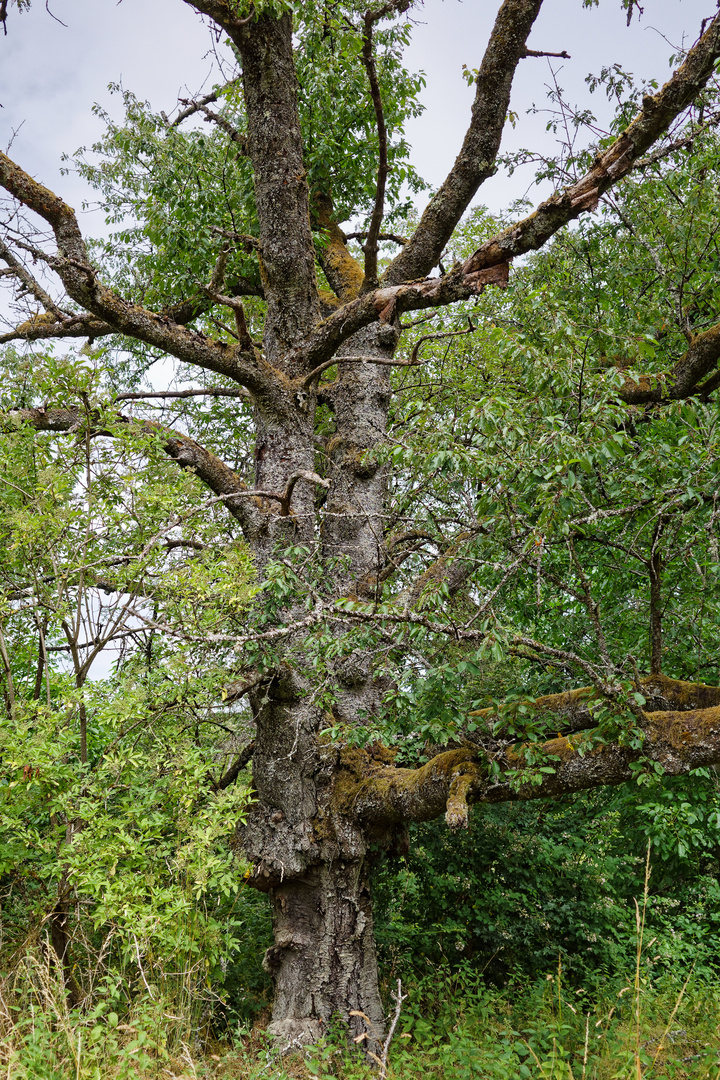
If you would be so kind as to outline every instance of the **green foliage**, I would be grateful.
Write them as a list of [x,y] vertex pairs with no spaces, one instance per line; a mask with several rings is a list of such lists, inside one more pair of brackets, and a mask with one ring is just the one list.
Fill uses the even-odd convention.
[[[223,781],[252,732],[249,713],[232,688],[292,664],[328,720],[324,736],[346,743],[393,742],[400,764],[414,765],[467,737],[488,750],[490,773],[515,785],[537,784],[556,767],[541,745],[554,729],[531,705],[533,696],[594,681],[596,732],[579,749],[614,740],[641,750],[639,675],[648,670],[651,564],[660,554],[664,672],[717,683],[720,611],[718,406],[709,393],[659,409],[628,409],[617,392],[642,375],[658,380],[718,314],[719,145],[710,130],[691,147],[640,171],[596,218],[577,225],[514,271],[511,287],[434,319],[443,336],[422,343],[422,364],[398,369],[388,438],[367,464],[387,469],[393,576],[379,581],[372,604],[351,595],[334,605],[331,576],[342,565],[299,543],[271,553],[259,584],[236,526],[190,471],[169,471],[160,426],[117,415],[116,389],[143,385],[154,355],[144,347],[4,353],[1,407],[10,417],[0,433],[0,679],[0,884],[3,912],[3,1066],[21,1078],[133,1076],[194,1067],[192,1040],[236,1029],[237,1075],[283,1075],[271,1051],[240,1048],[270,991],[257,960],[271,933],[263,900],[245,888],[233,836],[253,797],[247,774]],[[716,1021],[720,801],[714,772],[668,780],[637,761],[635,784],[591,797],[477,809],[471,831],[457,838],[434,824],[414,829],[408,857],[377,869],[378,935],[388,981],[400,974],[412,989],[390,1059],[395,1075],[559,1079],[681,1075],[661,1045],[680,992],[675,974],[695,963],[694,990],[676,1020],[689,1076],[718,1065],[709,1032]],[[196,326],[229,341],[232,335],[202,290],[225,257],[225,281],[245,292],[250,333],[260,337],[263,309],[252,176],[240,147],[245,120],[237,82],[222,88],[216,107],[223,124],[179,127],[119,86],[123,121],[102,114],[107,134],[76,163],[97,192],[112,234],[94,248],[102,269],[124,295],[155,308],[199,296]],[[242,16],[294,10],[300,105],[310,196],[330,195],[339,221],[366,221],[374,202],[378,135],[361,56],[360,4],[263,3],[236,5]],[[376,30],[377,65],[390,137],[387,227],[413,218],[407,195],[420,189],[401,131],[418,111],[423,78],[402,68],[407,22]],[[253,467],[250,410],[238,401],[188,402],[172,421],[249,477]],[[338,680],[355,655],[373,653],[387,691],[383,707],[350,733],[335,711]],[[311,1075],[359,1077],[366,1068],[332,1036],[299,1065]],[[68,439],[34,431],[12,409],[72,407],[77,418]],[[478,209],[457,232],[444,259],[462,260],[500,224]],[[616,101],[621,125],[642,91],[615,65],[596,81]],[[70,1011],[49,939],[62,933],[67,916],[66,980],[76,983],[85,1008]],[[646,842],[654,869],[644,900],[645,950],[633,972]],[[540,172],[560,181],[588,156],[570,149]],[[333,417],[321,410],[317,422],[318,470],[326,466]],[[448,553],[464,565],[463,589],[431,572]],[[423,573],[425,584],[410,619],[382,626],[383,616],[395,617]],[[522,743],[518,767],[501,775],[495,750]],[[650,1032],[634,1045],[642,990]],[[294,618],[308,620],[302,640],[287,629]],[[429,331],[424,323],[411,330],[408,349]],[[228,234],[245,238],[225,253]],[[602,696],[611,680],[618,700]]]
[[[310,193],[332,196],[337,221],[370,217],[375,198],[377,139],[375,112],[369,92],[367,75],[361,61],[362,36],[357,26],[365,9],[363,4],[304,5],[298,30],[300,45],[297,56],[300,110]],[[402,67],[402,52],[409,39],[411,26],[407,20],[378,30],[374,36],[375,58],[387,130],[389,172],[387,198],[391,211],[386,220],[386,227],[400,224],[410,211],[413,203],[400,197],[403,192],[417,193],[424,185],[408,160],[410,148],[402,134],[406,121],[422,112],[418,97],[426,82],[422,74],[412,75]]]
[[[230,840],[251,799],[245,774],[223,787],[219,780],[244,743],[247,720],[242,708],[221,705],[222,689],[233,672],[226,641],[244,625],[255,590],[248,553],[216,502],[199,497],[198,481],[186,472],[168,486],[161,443],[152,428],[133,429],[100,403],[98,358],[45,355],[32,365],[18,364],[4,383],[5,408],[22,395],[23,404],[78,405],[76,436],[59,441],[18,421],[0,432],[2,599],[0,622],[4,706],[0,714],[0,891],[3,913],[3,967],[16,970],[16,988],[24,979],[57,998],[57,977],[48,967],[49,937],[57,932],[59,905],[73,909],[69,946],[73,977],[100,1027],[82,1035],[86,1051],[106,1033],[104,1003],[127,1024],[148,1028],[133,1014],[136,999],[148,996],[157,1027],[164,1008],[178,1007],[190,1022],[213,1002],[248,933],[261,940],[255,900],[247,897]],[[26,1075],[36,1075],[32,1046],[52,1074],[51,1031],[33,1020],[27,1035]],[[265,986],[255,977],[255,989],[235,996],[234,1012],[246,1013]],[[160,1052],[154,1043],[130,1045],[126,1049],[129,1063]]]

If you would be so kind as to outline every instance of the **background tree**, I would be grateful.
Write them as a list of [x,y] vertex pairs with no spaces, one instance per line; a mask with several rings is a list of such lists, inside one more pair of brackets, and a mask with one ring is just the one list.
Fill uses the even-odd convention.
[[[241,69],[238,80],[184,106],[172,120],[126,96],[126,117],[80,166],[98,187],[115,235],[89,249],[71,208],[6,156],[0,156],[0,180],[8,195],[3,258],[9,283],[42,308],[19,322],[2,340],[80,339],[118,342],[119,352],[102,356],[103,385],[51,378],[53,401],[29,384],[8,415],[30,445],[33,433],[70,433],[86,452],[69,466],[65,488],[69,503],[83,460],[89,513],[62,604],[75,604],[76,618],[53,608],[73,659],[80,766],[90,766],[91,729],[84,692],[87,660],[107,637],[144,628],[231,669],[234,698],[247,697],[253,718],[253,802],[239,839],[253,865],[250,881],[272,899],[275,939],[264,960],[277,986],[272,1032],[288,1040],[314,1038],[339,1013],[360,1037],[366,1020],[382,1031],[368,875],[371,847],[402,848],[407,824],[445,815],[452,829],[467,825],[469,805],[564,794],[662,771],[679,774],[720,760],[717,688],[675,680],[663,672],[663,599],[696,534],[707,528],[706,574],[714,557],[714,418],[689,399],[712,394],[720,345],[709,263],[715,256],[711,195],[701,195],[690,225],[711,238],[684,247],[700,276],[660,274],[653,316],[676,297],[666,344],[640,349],[619,320],[608,328],[596,311],[615,310],[619,281],[593,275],[597,258],[614,268],[618,253],[606,238],[569,233],[568,247],[583,240],[576,263],[561,247],[553,257],[594,282],[592,318],[552,303],[530,282],[515,311],[485,290],[508,284],[510,260],[540,249],[639,167],[659,168],[706,131],[707,87],[720,51],[720,21],[712,19],[665,86],[645,95],[597,149],[568,163],[570,182],[529,215],[511,223],[476,222],[476,239],[446,271],[445,252],[480,185],[494,172],[512,84],[541,4],[535,0],[504,0],[478,71],[471,121],[457,160],[416,224],[401,185],[417,186],[400,133],[420,85],[399,64],[410,0],[377,7],[207,3],[189,4],[231,38]],[[91,578],[121,598],[100,626],[96,599],[81,607],[90,576],[125,538],[125,521],[97,519],[92,464],[109,437],[159,466],[161,453],[192,476],[180,489],[185,500],[204,484],[243,535],[188,535],[183,510],[150,527],[136,505],[128,564],[140,578]],[[409,353],[397,351],[407,312],[440,309],[476,298],[484,323],[474,344],[493,392],[454,399],[400,379],[400,405],[393,405],[392,368],[416,372],[431,341],[451,341],[477,327],[422,328]],[[528,665],[553,676],[530,704],[457,710],[447,688],[507,655],[520,660],[523,699]],[[173,356],[190,388],[149,391],[142,377],[157,356]],[[121,402],[158,400],[182,402],[182,418],[171,425],[149,414],[120,415]],[[159,536],[204,554],[152,566]],[[88,827],[83,806],[69,824],[62,866],[80,849]],[[17,724],[15,655],[2,651],[10,724]],[[66,955],[63,873],[55,923],[59,959]],[[642,639],[622,618],[638,602],[649,610]],[[114,743],[101,735],[94,767],[101,776]],[[247,609],[249,549],[261,598]],[[32,596],[59,577],[54,566],[37,581],[21,580]],[[636,595],[611,574],[619,551]],[[244,751],[209,786],[228,788]],[[211,134],[181,125],[200,116],[212,122]],[[45,672],[45,630],[38,629],[38,668]],[[20,486],[23,513],[40,495]],[[430,736],[424,755],[412,747],[418,731]],[[606,346],[621,334],[623,364]],[[190,615],[185,609],[196,588],[204,599]],[[406,758],[385,746],[394,733]],[[52,270],[52,286],[30,261]],[[644,369],[625,368],[638,352]],[[636,432],[655,424],[645,443]]]

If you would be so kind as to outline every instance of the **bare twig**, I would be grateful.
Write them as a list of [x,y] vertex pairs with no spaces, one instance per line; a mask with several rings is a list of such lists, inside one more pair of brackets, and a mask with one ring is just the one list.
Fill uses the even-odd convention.
[[188,99],[180,99],[180,104],[187,106],[180,112],[170,126],[175,127],[179,126],[182,122],[190,116],[199,111],[205,106],[218,101],[225,90],[238,83],[239,79],[234,79],[229,82],[223,87],[195,101]]
[[422,344],[428,341],[445,339],[450,337],[463,336],[471,334],[477,329],[468,315],[468,329],[456,331],[440,332],[422,336],[415,344],[411,353],[409,364],[415,365],[421,362],[418,359],[418,352]]
[[[380,232],[377,238],[380,241],[388,241],[393,242],[401,246],[409,242],[408,238],[392,233],[388,233]],[[361,240],[365,240],[369,236],[368,232],[364,231],[362,232],[353,232],[344,234],[346,240],[356,239]]]
[[16,258],[4,242],[0,238],[0,257],[8,266],[13,275],[23,284],[26,290],[34,295],[37,300],[41,302],[46,310],[54,316],[59,323],[68,318],[58,307],[50,296],[20,262]]
[[397,360],[369,355],[359,355],[355,356],[336,356],[313,369],[304,379],[302,383],[303,388],[307,388],[325,371],[334,366],[345,363],[361,363],[395,367],[410,366],[417,366],[422,361],[414,360]]
[[520,58],[535,57],[553,57],[567,59],[571,59],[571,56],[564,50],[560,52],[553,52],[541,51],[525,48]]
[[386,1080],[387,1074],[387,1065],[389,1049],[400,1017],[402,1003],[408,996],[402,994],[402,990],[401,979],[397,980],[397,992],[391,995],[396,1002],[396,1006],[391,1025],[384,1043],[380,1060],[379,1080]]
[[244,387],[214,387],[190,389],[179,391],[147,392],[136,392],[120,394],[113,398],[114,402],[129,400],[162,399],[182,399],[201,396],[239,398],[249,400],[251,396]]
[[720,111],[693,129],[689,133],[661,147],[651,154],[639,160],[635,165],[635,170],[642,170],[662,160],[671,154],[685,148],[691,149],[694,141],[705,132],[720,124]]

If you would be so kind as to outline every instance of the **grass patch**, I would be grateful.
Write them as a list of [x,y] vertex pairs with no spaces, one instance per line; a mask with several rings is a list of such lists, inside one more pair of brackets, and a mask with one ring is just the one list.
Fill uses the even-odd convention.
[[[720,984],[691,977],[685,982],[667,973],[655,982],[642,975],[637,986],[634,976],[599,993],[563,986],[561,964],[541,982],[512,983],[502,990],[487,987],[471,970],[437,971],[406,986],[402,1015],[390,1050],[387,1076],[405,1080],[660,1080],[718,1080],[720,1076]],[[261,1024],[235,1030],[222,1040],[199,1040],[198,1015],[178,1013],[171,1003],[141,995],[121,1015],[102,994],[91,1008],[69,1010],[54,968],[40,956],[28,954],[3,982],[0,997],[0,1069],[14,1080],[192,1080],[310,1080],[365,1080],[378,1075],[378,1066],[369,1066],[357,1047],[347,1048],[339,1031],[320,1045],[294,1057],[282,1059],[267,1044]]]

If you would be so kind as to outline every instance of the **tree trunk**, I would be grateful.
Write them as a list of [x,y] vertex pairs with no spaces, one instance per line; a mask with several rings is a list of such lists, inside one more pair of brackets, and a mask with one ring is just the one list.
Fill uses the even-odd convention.
[[661,673],[662,657],[662,605],[661,582],[662,563],[660,551],[654,551],[648,564],[650,576],[650,620],[649,635],[650,657],[650,673],[656,675]]
[[[367,861],[363,859],[344,860],[339,858],[313,867],[303,876],[286,880],[271,890],[275,943],[266,954],[263,966],[274,975],[275,998],[272,1022],[268,1030],[285,1046],[312,1041],[327,1033],[333,1018],[340,1018],[349,1025],[349,1033],[354,1036],[368,1033],[366,1045],[376,1052],[383,1033],[384,1018],[379,993]],[[368,1019],[350,1014],[363,1012]]]
[[[352,814],[338,812],[338,748],[319,736],[328,725],[328,713],[314,704],[318,674],[303,665],[303,641],[285,643],[286,660],[252,700],[257,729],[252,768],[257,800],[244,828],[241,842],[255,866],[249,883],[269,893],[272,904],[275,942],[264,961],[276,984],[271,1030],[282,1046],[311,1041],[328,1031],[333,1018],[341,1018],[354,1036],[366,1033],[365,1047],[374,1051],[382,1037],[384,1020],[379,991],[368,873],[368,837]],[[335,597],[356,593],[373,596],[385,557],[383,512],[386,488],[385,470],[372,456],[386,429],[390,393],[389,368],[368,362],[341,363],[337,379],[324,391],[335,416],[335,432],[327,446],[331,483],[323,514],[321,534],[316,533],[312,485],[294,488],[291,517],[268,516],[267,529],[261,530],[255,545],[258,565],[268,560],[272,544],[291,542],[287,529],[295,530],[296,542],[319,545]],[[333,720],[349,726],[365,725],[380,708],[387,681],[374,675],[372,654],[349,646],[324,676],[325,688],[333,690]],[[259,421],[256,488],[281,490],[296,467],[313,468],[312,426],[302,410],[293,431],[277,425],[271,435],[263,420]],[[397,340],[396,328],[382,325],[356,334],[343,351],[348,355],[391,359]],[[316,405],[313,393],[303,409]],[[347,631],[337,626],[338,640]]]
[[[269,894],[273,910],[274,945],[267,952],[264,965],[276,982],[271,1032],[283,1048],[314,1040],[329,1031],[333,1017],[342,1019],[356,1036],[367,1030],[371,1049],[382,1038],[383,1012],[380,1000],[368,877],[367,839],[357,822],[337,810],[338,748],[317,738],[323,714],[311,705],[295,673],[276,678],[256,705],[258,728],[253,766],[258,798],[242,831],[242,844],[255,865],[249,884]],[[352,1011],[365,1013],[369,1020],[349,1015]]]
[[65,872],[58,883],[58,900],[49,918],[51,945],[57,961],[58,970],[64,982],[69,1006],[74,1008],[82,999],[82,993],[73,974],[73,967],[70,955],[70,905],[72,894]]

